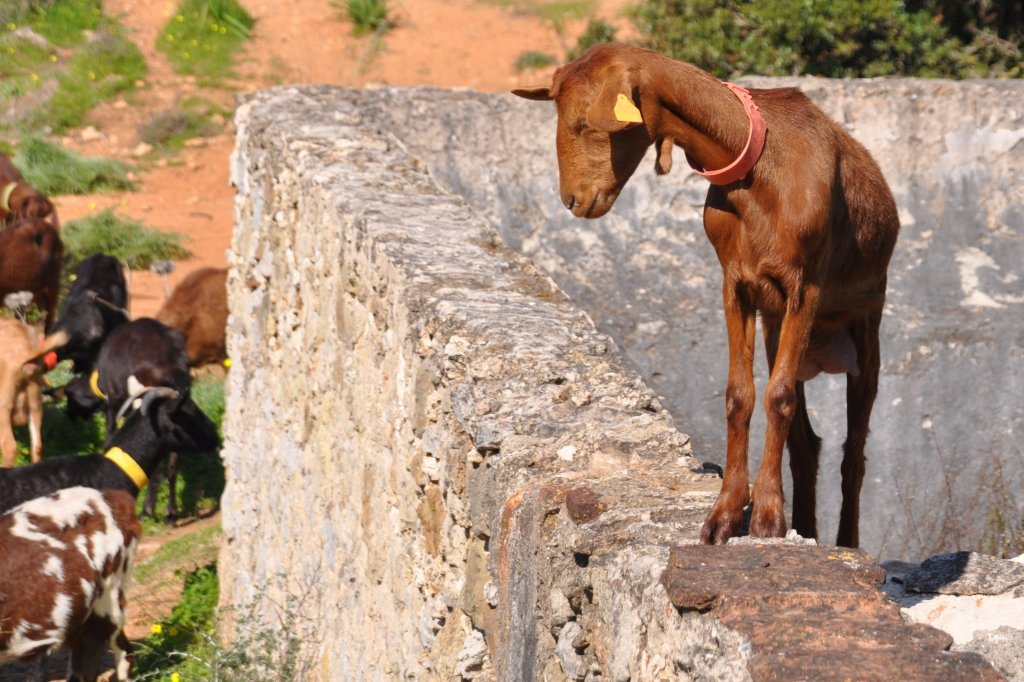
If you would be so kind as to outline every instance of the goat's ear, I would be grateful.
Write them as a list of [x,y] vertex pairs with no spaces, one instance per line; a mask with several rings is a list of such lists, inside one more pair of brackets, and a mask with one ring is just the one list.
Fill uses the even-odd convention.
[[598,96],[591,104],[587,112],[587,124],[594,129],[612,133],[643,123],[641,112],[632,99],[632,87],[625,77],[607,79],[604,83]]
[[512,93],[520,97],[537,101],[547,101],[552,99],[551,91],[549,86],[537,86],[533,87],[512,89]]
[[655,172],[659,175],[665,175],[670,172],[672,165],[672,157],[673,139],[669,137],[662,137],[656,141],[657,152],[657,156],[655,164]]

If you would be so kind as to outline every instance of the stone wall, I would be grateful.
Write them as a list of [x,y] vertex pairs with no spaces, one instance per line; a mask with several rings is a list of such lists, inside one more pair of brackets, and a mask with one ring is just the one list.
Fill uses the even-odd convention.
[[672,540],[692,539],[718,486],[718,477],[700,471],[684,436],[638,376],[624,368],[612,342],[545,277],[501,242],[491,225],[461,199],[442,190],[393,135],[375,130],[346,92],[305,88],[263,93],[240,108],[232,177],[239,191],[230,280],[229,352],[234,361],[227,392],[225,459],[229,482],[223,501],[226,543],[219,566],[225,602],[244,609],[250,603],[290,605],[282,628],[297,628],[308,646],[303,656],[319,680],[470,677],[500,669],[503,679],[530,680],[550,665],[585,672],[596,659],[565,635],[565,624],[606,608],[601,621],[615,625],[614,679],[672,669],[682,616],[670,607],[657,581]]
[[[306,679],[650,679],[659,676],[744,680],[758,643],[719,620],[671,603],[659,581],[673,545],[692,543],[720,481],[699,467],[701,459],[723,460],[712,431],[700,432],[694,445],[672,422],[693,427],[720,422],[725,357],[720,340],[716,266],[698,225],[704,186],[682,172],[655,184],[648,173],[636,176],[611,217],[595,222],[570,221],[555,192],[552,110],[534,103],[464,91],[399,90],[353,91],[301,86],[259,93],[240,107],[233,177],[238,193],[229,293],[229,350],[234,362],[228,385],[224,456],[229,482],[223,501],[226,542],[219,565],[223,602],[241,613],[252,606],[273,627],[300,635]],[[998,219],[983,244],[996,260],[1012,255],[1016,198],[998,186],[985,196],[985,215]],[[962,248],[935,245],[907,206],[907,194],[894,182],[905,216],[900,268],[912,266],[915,255],[941,250],[940,275]],[[921,348],[923,294],[904,294],[901,277],[894,277],[895,342]],[[971,360],[978,350],[951,337],[912,363],[930,378],[949,369],[925,361],[950,352]],[[983,293],[1001,306],[1016,306],[1009,260]],[[1019,386],[1019,376],[975,364],[1002,389]],[[991,136],[1007,154],[1006,119],[995,117]],[[943,316],[952,332],[997,334],[990,326],[976,330]],[[985,172],[1019,176],[1020,168],[1002,159]],[[919,83],[889,82],[881,87],[923,88]],[[575,307],[547,272],[588,311]],[[861,93],[873,108],[884,96]],[[1019,413],[1004,405],[1011,428]],[[994,343],[990,352],[1020,352]],[[838,92],[868,85],[837,84]],[[916,446],[916,430],[902,447]]]

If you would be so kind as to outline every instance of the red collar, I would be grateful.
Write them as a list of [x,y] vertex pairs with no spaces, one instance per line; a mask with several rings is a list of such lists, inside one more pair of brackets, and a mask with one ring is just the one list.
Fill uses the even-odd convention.
[[750,172],[759,159],[764,147],[767,127],[760,113],[749,92],[742,87],[731,83],[722,83],[735,94],[742,104],[750,122],[750,130],[746,144],[742,152],[729,166],[713,171],[707,171],[696,165],[687,157],[687,159],[694,171],[708,180],[715,185],[727,185],[742,179]]

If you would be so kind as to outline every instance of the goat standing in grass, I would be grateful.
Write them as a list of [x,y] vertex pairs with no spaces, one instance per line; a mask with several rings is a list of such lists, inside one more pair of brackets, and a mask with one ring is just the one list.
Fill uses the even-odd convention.
[[54,206],[46,196],[26,183],[21,173],[6,154],[0,153],[0,229],[21,218],[51,218],[54,226],[59,229],[59,224]]
[[45,314],[44,331],[49,331],[54,321],[54,315],[59,295],[64,248],[57,227],[41,219],[31,218],[18,221],[6,230],[0,231],[0,300],[11,293],[27,291],[33,295],[33,302]]
[[217,449],[220,441],[215,424],[199,410],[187,392],[179,394],[172,389],[163,387],[151,390],[141,397],[141,406],[127,417],[123,426],[106,441],[103,453],[49,457],[38,463],[11,469],[0,469],[0,513],[29,500],[72,486],[82,486],[105,490],[122,490],[136,496],[149,480],[170,451],[187,452],[205,452]]
[[94,254],[83,260],[76,269],[72,284],[61,307],[59,316],[53,327],[53,332],[62,331],[68,334],[68,342],[57,351],[60,360],[69,359],[73,361],[75,373],[87,375],[91,372],[104,340],[111,331],[129,320],[127,309],[128,291],[121,263],[112,256],[104,254]]
[[220,363],[227,359],[226,344],[226,328],[228,313],[226,290],[227,269],[201,268],[191,273],[177,285],[156,315],[156,319],[171,327],[179,330],[185,335],[187,352],[192,368],[214,363]]
[[[514,90],[515,94],[534,100],[554,100],[558,115],[556,139],[562,203],[577,217],[597,218],[607,213],[652,143],[657,151],[655,170],[661,175],[671,170],[673,145],[681,146],[690,165],[711,182],[704,209],[704,227],[721,263],[729,358],[726,398],[727,448],[723,487],[701,530],[704,543],[723,543],[740,530],[745,506],[752,501],[751,536],[782,536],[786,530],[781,473],[782,450],[788,442],[793,483],[793,527],[804,537],[816,537],[815,491],[820,443],[807,414],[803,383],[822,371],[847,375],[847,434],[842,465],[842,503],[837,544],[858,546],[859,495],[865,471],[865,446],[879,374],[879,328],[886,294],[887,268],[900,229],[896,205],[882,173],[870,153],[795,88],[748,90],[721,82],[696,67],[648,50],[622,45],[600,45],[557,71],[550,86]],[[767,429],[763,461],[751,491],[748,485],[749,424],[755,400],[753,360],[757,314],[761,319],[770,372],[765,398]]]
[[42,358],[51,357],[52,351],[66,341],[66,335],[62,333],[52,335],[41,341],[35,330],[19,320],[0,317],[0,423],[0,467],[14,467],[17,451],[17,444],[11,427],[28,425],[30,440],[30,455],[33,462],[40,461],[42,454],[42,422],[43,416],[42,385],[44,366],[53,367]]
[[37,679],[42,679],[42,665],[47,654],[63,646],[70,649],[68,680],[96,681],[102,658],[108,646],[114,651],[116,679],[128,681],[133,650],[124,632],[126,595],[141,529],[134,512],[134,497],[123,492],[71,487],[21,504],[0,516],[0,661],[37,659]]
[[[178,394],[187,396],[192,386],[184,335],[152,318],[140,318],[118,326],[108,335],[100,351],[93,370],[88,379],[82,377],[65,386],[69,414],[90,414],[105,403],[106,407],[108,436],[112,435],[117,427],[118,418],[129,403],[139,400],[142,394],[157,387],[169,388]],[[173,522],[177,515],[176,478],[176,451],[172,448],[168,456],[168,480],[170,488],[166,520]],[[156,492],[155,487],[150,487],[147,493],[143,514],[151,516],[155,514]]]

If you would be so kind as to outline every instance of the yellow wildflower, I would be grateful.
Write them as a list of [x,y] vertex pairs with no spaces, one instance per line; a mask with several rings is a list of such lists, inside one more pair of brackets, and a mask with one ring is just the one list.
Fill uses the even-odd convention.
[[180,682],[180,676],[178,672],[172,672],[171,677],[171,682]]
[[162,626],[158,623],[151,626],[151,633],[154,634],[160,634],[162,631]]

